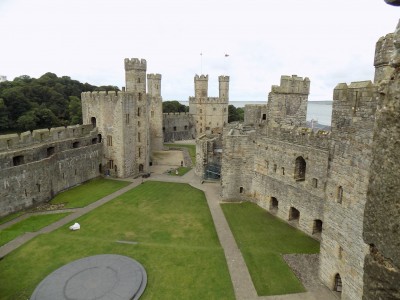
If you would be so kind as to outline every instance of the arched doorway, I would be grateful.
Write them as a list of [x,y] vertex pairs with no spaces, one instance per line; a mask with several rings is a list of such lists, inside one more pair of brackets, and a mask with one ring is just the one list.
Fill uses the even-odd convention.
[[294,223],[298,223],[300,218],[300,214],[299,210],[295,209],[297,208],[291,207],[290,206],[289,215],[289,221]]
[[278,209],[279,201],[278,202],[277,198],[273,197],[271,197],[270,202],[270,210],[272,213],[276,213]]
[[315,221],[314,219],[313,225],[313,229],[312,234],[315,235],[313,234],[318,234],[322,232],[322,226],[323,222],[321,220],[317,219]]
[[99,173],[102,174],[103,172],[102,168],[102,164],[99,164]]

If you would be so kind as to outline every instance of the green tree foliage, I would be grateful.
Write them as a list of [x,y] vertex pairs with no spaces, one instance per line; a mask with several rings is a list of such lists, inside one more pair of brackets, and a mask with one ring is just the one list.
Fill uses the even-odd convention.
[[63,126],[81,123],[82,121],[81,103],[80,98],[82,92],[98,90],[119,90],[114,86],[107,86],[97,87],[84,82],[84,84],[67,76],[59,77],[56,74],[48,72],[37,79],[24,75],[17,77],[12,81],[0,82],[0,133],[14,131],[31,130],[41,128],[47,128],[57,126]]
[[179,103],[179,101],[174,100],[172,101],[163,101],[162,104],[163,109],[163,113],[186,112],[190,111],[189,110],[189,107]]
[[244,119],[244,112],[243,108],[237,108],[233,105],[229,105],[228,108],[228,123],[238,121],[243,121]]

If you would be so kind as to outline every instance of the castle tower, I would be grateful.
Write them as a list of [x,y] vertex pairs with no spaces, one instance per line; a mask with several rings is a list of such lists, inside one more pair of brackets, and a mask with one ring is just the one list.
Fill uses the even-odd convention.
[[197,137],[204,134],[213,134],[222,133],[223,126],[228,123],[228,113],[229,91],[229,76],[219,76],[219,97],[208,97],[208,75],[197,75],[194,77],[195,91],[195,97],[189,97],[189,113],[193,116],[195,123],[195,132]]
[[281,76],[280,86],[272,86],[271,92],[269,93],[267,106],[268,106],[267,120],[272,127],[284,125],[306,127],[306,120],[308,96],[310,91],[310,81],[307,77],[303,79],[303,78],[296,75],[291,76]]
[[199,99],[202,98],[207,98],[208,96],[208,75],[197,75],[194,77],[195,93],[195,98]]
[[135,58],[129,59],[127,58],[124,60],[125,70],[126,91],[131,92],[146,93],[146,77],[147,63],[145,59],[141,59]]
[[163,118],[162,109],[161,84],[161,74],[147,74],[148,92],[148,104],[149,110],[150,140],[150,151],[161,151],[163,148],[163,139],[162,122]]
[[389,63],[394,50],[393,37],[393,32],[382,37],[378,40],[376,44],[374,62],[375,70],[374,83],[377,83],[382,80],[389,77],[393,70]]

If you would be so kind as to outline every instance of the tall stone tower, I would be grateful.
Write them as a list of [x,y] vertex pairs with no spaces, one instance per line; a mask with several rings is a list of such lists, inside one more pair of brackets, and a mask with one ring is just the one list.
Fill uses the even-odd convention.
[[163,148],[163,137],[162,122],[163,118],[162,109],[161,84],[161,74],[147,74],[148,84],[148,95],[147,93],[148,101],[149,114],[150,137],[150,151],[161,151]]
[[98,128],[103,145],[103,153],[104,155],[102,165],[103,172],[112,176],[121,177],[135,176],[144,172],[148,172],[150,156],[150,132],[149,109],[146,92],[146,60],[134,58],[132,59],[125,59],[126,91],[118,92],[89,92],[81,94],[82,102],[83,124],[91,124]]
[[229,76],[219,76],[219,97],[208,97],[208,75],[196,75],[194,78],[195,96],[189,98],[189,112],[193,117],[195,124],[195,132],[197,137],[203,134],[214,134],[221,133],[224,125],[228,123],[229,88]]

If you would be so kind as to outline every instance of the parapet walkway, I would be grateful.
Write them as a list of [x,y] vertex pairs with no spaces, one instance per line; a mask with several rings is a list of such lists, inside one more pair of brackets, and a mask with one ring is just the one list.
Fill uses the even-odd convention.
[[[144,180],[187,183],[194,187],[204,191],[221,245],[223,247],[227,263],[234,289],[236,299],[241,300],[330,300],[337,299],[333,293],[326,288],[321,288],[320,290],[303,293],[274,296],[258,296],[250,276],[249,272],[220,206],[220,193],[221,189],[219,183],[203,183],[194,173],[193,169],[182,177],[157,174],[153,173],[151,177]],[[98,207],[120,195],[142,183],[144,179],[133,179],[131,184],[83,208],[74,209],[74,212],[62,219],[34,233],[26,233],[5,245],[0,248],[0,259],[23,244],[40,234],[50,232],[64,225],[71,224],[77,218]],[[18,217],[13,223],[19,221]],[[9,227],[11,223],[6,223]],[[7,226],[3,223],[3,227]],[[19,218],[24,218],[24,215]]]

